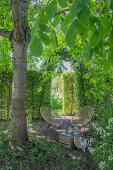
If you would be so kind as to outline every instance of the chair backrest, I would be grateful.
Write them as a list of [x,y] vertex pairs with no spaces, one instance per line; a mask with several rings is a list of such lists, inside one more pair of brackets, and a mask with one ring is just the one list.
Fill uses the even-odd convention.
[[41,114],[45,121],[49,124],[59,126],[61,125],[63,121],[59,115],[54,111],[50,108],[45,106],[42,106],[40,109]]
[[84,107],[76,113],[74,115],[72,118],[71,123],[75,126],[79,125],[78,124],[82,126],[83,126],[88,123],[91,119],[93,115],[94,111],[92,107],[90,106],[86,106]]

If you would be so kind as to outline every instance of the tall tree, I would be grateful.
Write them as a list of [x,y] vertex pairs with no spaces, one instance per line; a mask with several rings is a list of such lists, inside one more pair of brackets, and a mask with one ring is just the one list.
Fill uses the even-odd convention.
[[9,39],[12,43],[13,51],[13,68],[14,72],[13,77],[12,98],[12,103],[11,122],[11,131],[10,142],[11,146],[15,146],[14,147],[20,143],[24,143],[28,137],[27,132],[26,120],[25,107],[26,87],[26,82],[27,62],[27,49],[30,38],[30,29],[29,29],[27,17],[29,4],[31,2],[28,0],[11,0],[10,3],[12,9],[13,25],[13,30],[11,31],[0,29],[0,36],[2,36]]

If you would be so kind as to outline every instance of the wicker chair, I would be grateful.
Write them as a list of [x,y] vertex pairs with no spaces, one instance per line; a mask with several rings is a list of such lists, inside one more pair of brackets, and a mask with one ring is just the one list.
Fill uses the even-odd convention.
[[48,125],[49,126],[53,126],[60,127],[61,124],[62,126],[63,121],[61,117],[54,111],[50,108],[46,106],[42,106],[40,109],[40,112],[43,118]]
[[92,107],[90,106],[86,106],[84,107],[75,114],[73,116],[71,122],[74,126],[83,126],[87,124],[91,119],[93,115],[94,111]]
[[[76,134],[74,138],[74,142],[76,147],[80,149],[82,148],[82,146],[80,142],[81,138],[82,138],[82,134],[80,133],[78,129],[80,128],[78,127],[82,128],[84,126],[85,128],[85,126],[91,119],[94,113],[94,111],[92,107],[90,106],[86,106],[84,107],[75,114],[73,116],[71,121],[72,125],[74,125],[76,128],[77,129]],[[86,133],[84,137],[86,138]]]

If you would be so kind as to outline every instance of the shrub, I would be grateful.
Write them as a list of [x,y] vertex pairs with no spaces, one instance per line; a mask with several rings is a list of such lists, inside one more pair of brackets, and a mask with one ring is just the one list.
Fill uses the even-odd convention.
[[[112,145],[113,137],[113,117],[112,117],[106,116],[108,117],[104,117],[104,123],[102,117],[101,119],[97,121],[95,128],[96,135],[95,146],[95,153],[100,162],[99,165],[101,169],[112,169],[113,167],[113,149]],[[108,115],[111,115],[111,113],[108,113]]]

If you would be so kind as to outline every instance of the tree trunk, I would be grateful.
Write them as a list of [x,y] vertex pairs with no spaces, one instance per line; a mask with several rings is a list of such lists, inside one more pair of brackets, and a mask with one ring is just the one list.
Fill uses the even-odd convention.
[[12,105],[11,130],[10,143],[12,146],[16,146],[20,143],[22,144],[26,141],[27,137],[27,133],[26,118],[25,107],[26,89],[26,81],[27,63],[27,47],[26,43],[21,43],[21,44],[14,42],[13,47],[14,47],[13,58],[13,71],[14,69],[13,78],[12,95]]
[[14,147],[20,144],[24,144],[28,137],[27,133],[26,116],[25,108],[26,98],[26,83],[27,63],[27,48],[28,46],[30,33],[28,23],[27,16],[28,12],[29,0],[11,0],[12,11],[13,19],[13,30],[12,35],[13,55],[13,72],[14,70],[13,77],[12,96],[12,104],[11,123],[11,130],[10,141],[10,145]]

